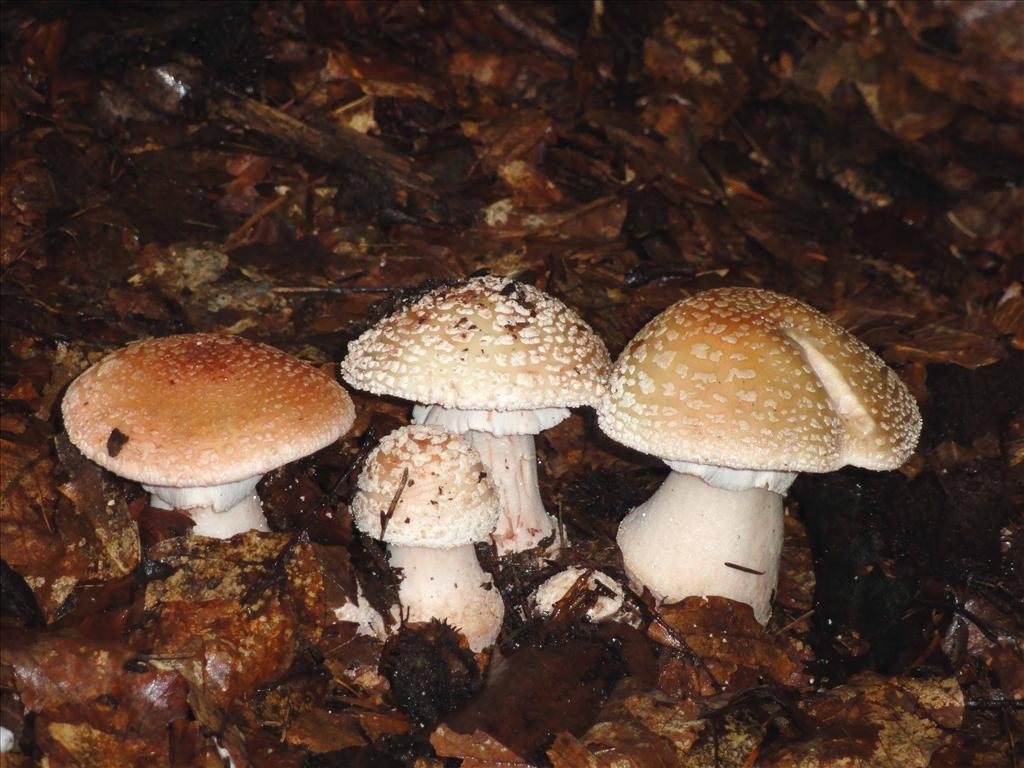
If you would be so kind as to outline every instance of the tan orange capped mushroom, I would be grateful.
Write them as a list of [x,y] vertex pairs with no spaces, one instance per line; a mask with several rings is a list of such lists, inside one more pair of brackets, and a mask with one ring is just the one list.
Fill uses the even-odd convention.
[[617,537],[630,578],[663,599],[678,600],[690,595],[720,595],[751,604],[762,624],[769,618],[781,551],[783,497],[798,472],[829,472],[846,465],[882,470],[898,468],[913,452],[922,426],[917,404],[897,375],[862,342],[806,304],[786,296],[755,288],[724,288],[699,293],[668,308],[639,332],[615,363],[599,413],[600,428],[617,442],[665,460],[673,471],[657,493],[623,520]]

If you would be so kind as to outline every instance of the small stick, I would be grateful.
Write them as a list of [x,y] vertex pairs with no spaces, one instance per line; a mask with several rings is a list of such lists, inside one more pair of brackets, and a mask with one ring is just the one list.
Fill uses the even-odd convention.
[[742,572],[747,573],[754,575],[764,575],[765,571],[760,571],[744,566],[736,564],[729,562],[724,562],[725,566]]
[[1010,699],[994,699],[990,700],[978,699],[973,700],[968,700],[965,705],[967,709],[986,710],[992,709],[1005,710],[1024,710],[1024,700]]
[[550,54],[572,60],[577,57],[577,51],[570,45],[562,40],[547,29],[541,27],[520,13],[511,3],[499,2],[492,6],[494,13],[503,24],[522,35],[530,42]]
[[679,646],[676,650],[680,652],[697,668],[704,672],[715,690],[719,695],[723,690],[723,686],[717,679],[699,654],[693,651],[682,634],[664,620],[655,608],[652,618]]
[[312,294],[329,293],[333,294],[388,293],[393,289],[386,287],[362,286],[339,286],[331,285],[329,286],[289,286],[275,287],[271,289],[273,293],[290,294]]
[[773,635],[779,635],[791,628],[802,621],[810,617],[815,613],[815,609],[812,608],[774,632]]
[[225,242],[225,250],[229,250],[257,223],[263,218],[284,204],[288,200],[287,196],[281,196],[265,205],[242,224],[236,231],[231,234]]
[[1013,722],[1010,717],[1009,712],[1009,708],[1005,707],[1002,710],[1003,727],[1006,731],[1008,742],[1009,740],[1010,754],[1013,768],[1019,768],[1019,764],[1016,746],[1016,742],[1013,731]]
[[383,540],[388,523],[394,514],[402,494],[406,486],[409,475],[408,467],[405,467],[398,487],[386,511],[382,511],[380,518],[381,528],[380,539]]

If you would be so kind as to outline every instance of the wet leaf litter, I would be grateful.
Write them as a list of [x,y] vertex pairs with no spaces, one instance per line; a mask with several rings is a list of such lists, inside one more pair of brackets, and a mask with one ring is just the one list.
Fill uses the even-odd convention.
[[[1024,731],[1023,519],[1024,199],[1020,191],[1021,7],[1010,3],[354,4],[6,5],[2,13],[2,400],[0,725],[10,745],[4,764],[221,766],[362,765],[479,766],[1019,765]],[[806,301],[862,340],[895,369],[921,406],[924,430],[913,457],[896,472],[802,473],[788,494],[780,577],[770,622],[762,628],[746,605],[715,597],[662,605],[649,593],[630,589],[615,622],[587,621],[597,595],[578,584],[546,619],[533,606],[534,590],[569,565],[625,581],[616,526],[663,482],[665,465],[605,438],[588,408],[536,436],[538,487],[565,546],[549,559],[476,548],[507,608],[493,651],[474,655],[453,627],[390,615],[401,582],[382,545],[355,531],[349,507],[363,460],[380,438],[410,420],[408,403],[351,390],[357,421],[341,440],[266,474],[257,488],[270,529],[220,540],[191,537],[189,516],[150,506],[147,491],[88,462],[64,435],[59,406],[69,382],[109,353],[137,339],[195,332],[230,333],[275,346],[334,376],[350,342],[381,318],[471,274],[511,275],[571,306],[617,355],[648,320],[679,299],[723,285],[768,288]],[[391,634],[385,642],[365,634],[335,610],[370,605]],[[137,449],[138,435],[113,429],[100,446],[112,461]]]

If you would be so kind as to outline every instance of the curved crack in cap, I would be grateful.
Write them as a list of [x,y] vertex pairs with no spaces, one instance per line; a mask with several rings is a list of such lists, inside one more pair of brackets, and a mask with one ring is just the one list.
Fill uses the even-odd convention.
[[755,288],[724,288],[702,292],[669,307],[642,329],[614,364],[599,414],[600,429],[620,443],[666,460],[757,470],[828,472],[848,464],[878,470],[898,468],[913,452],[922,424],[917,404],[897,375],[867,346],[816,310],[793,298]]

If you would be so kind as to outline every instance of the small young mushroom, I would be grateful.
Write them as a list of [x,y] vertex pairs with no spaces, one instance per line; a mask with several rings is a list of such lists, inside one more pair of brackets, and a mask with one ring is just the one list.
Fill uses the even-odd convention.
[[392,314],[352,342],[341,366],[346,382],[359,389],[415,401],[413,422],[440,426],[452,432],[465,435],[490,470],[501,495],[501,517],[493,536],[500,555],[532,548],[555,532],[555,524],[544,508],[538,486],[534,436],[568,418],[570,407],[596,404],[602,394],[610,358],[602,341],[574,311],[536,288],[501,277],[478,277],[434,290]]
[[777,579],[782,542],[784,494],[799,472],[829,472],[848,464],[882,471],[900,466],[912,454],[922,426],[918,407],[903,383],[868,347],[832,321],[796,299],[754,288],[725,288],[703,292],[671,306],[645,326],[628,345],[613,368],[599,415],[600,429],[620,443],[665,460],[673,471],[653,497],[630,513],[619,526],[618,541],[628,576],[638,588],[645,586],[658,598],[676,601],[691,595],[719,595],[752,605],[757,621],[767,623]]
[[350,428],[354,418],[353,403],[343,388],[316,368],[272,347],[231,335],[198,333],[143,340],[111,353],[72,382],[62,402],[64,424],[71,442],[88,458],[120,476],[142,483],[154,507],[186,510],[195,522],[193,533],[222,539],[250,529],[268,530],[255,488],[263,474],[331,444]]
[[400,428],[384,437],[367,458],[350,508],[357,527],[367,535],[387,543],[391,565],[402,570],[399,599],[410,622],[425,622],[434,618],[446,620],[464,634],[472,651],[479,652],[490,646],[498,635],[504,614],[504,604],[490,577],[479,565],[473,543],[486,540],[498,518],[499,500],[497,492],[476,450],[459,436],[433,426],[412,426]]
[[[595,623],[608,619],[618,612],[622,607],[624,598],[622,589],[611,577],[600,571],[592,571],[585,581],[584,592],[599,592],[593,605],[589,608],[586,615],[588,620]],[[568,594],[587,571],[583,568],[573,566],[560,572],[546,580],[535,592],[534,599],[537,611],[542,616],[550,616],[554,611],[556,604]]]

